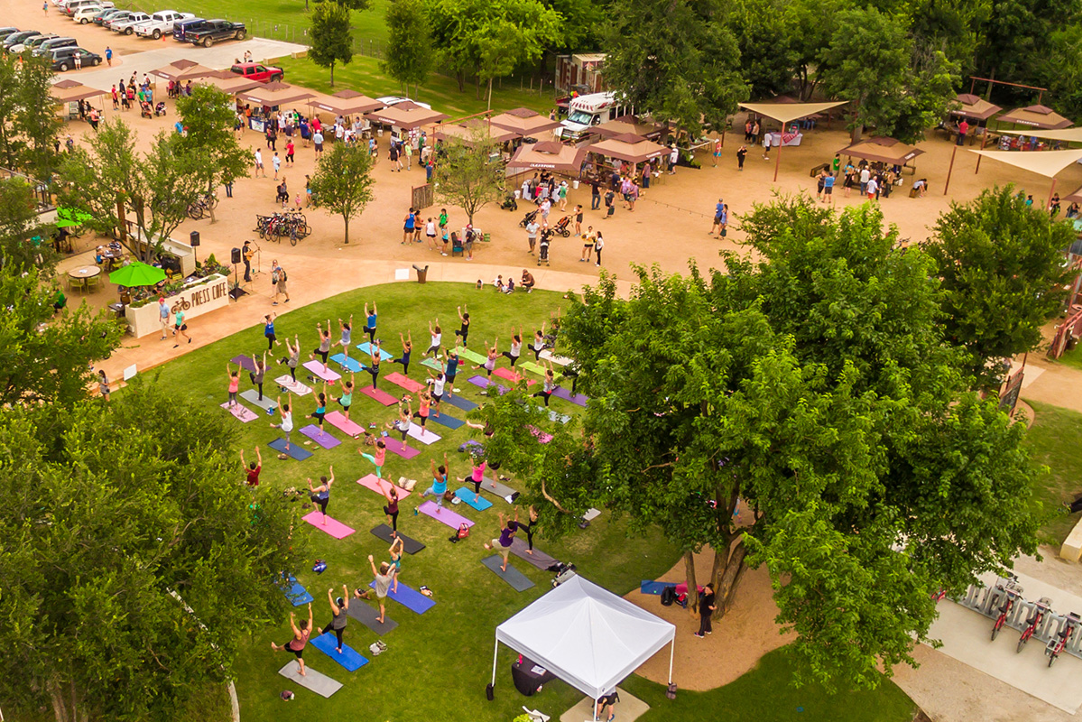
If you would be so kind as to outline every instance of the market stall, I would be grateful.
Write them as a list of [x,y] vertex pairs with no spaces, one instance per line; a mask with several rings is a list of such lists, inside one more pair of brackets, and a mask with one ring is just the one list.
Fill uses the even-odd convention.
[[94,100],[100,100],[103,112],[105,106],[103,98],[108,95],[107,91],[92,88],[72,79],[65,79],[53,84],[50,92],[55,103],[63,107],[65,119],[70,120],[80,119],[79,103]]
[[249,128],[262,133],[265,129],[265,120],[268,114],[280,108],[293,104],[298,104],[313,97],[314,93],[305,89],[280,82],[261,84],[257,87],[237,93],[238,103],[255,106],[252,110],[249,120]]
[[1057,113],[1047,106],[1039,105],[1032,105],[1011,110],[997,118],[998,124],[1010,123],[1043,130],[1065,129],[1072,126],[1072,121]]
[[150,75],[169,81],[180,83],[212,75],[218,71],[187,59],[180,59],[161,68],[150,71]]
[[553,130],[562,126],[559,120],[552,120],[532,110],[525,108],[518,108],[490,117],[490,124],[515,132],[521,138],[533,137]]
[[312,93],[308,103],[313,114],[324,112],[330,113],[336,117],[349,117],[355,115],[362,115],[383,108],[383,103],[357,91],[346,89],[331,95],[320,93]]
[[367,113],[364,117],[374,123],[380,124],[389,128],[393,139],[402,139],[412,131],[416,131],[425,126],[436,125],[449,118],[449,116],[418,104],[411,101],[405,101],[376,111]]
[[632,114],[626,114],[591,128],[589,132],[604,139],[617,137],[630,134],[643,137],[647,139],[657,141],[668,129],[667,124],[660,123]]
[[264,85],[260,81],[252,80],[241,75],[236,74],[228,70],[221,70],[194,79],[193,83],[203,83],[217,88],[231,96]]
[[[778,121],[781,125],[781,129],[775,163],[775,169],[773,178],[776,182],[780,166],[781,148],[787,145],[800,145],[803,136],[796,125],[786,128],[790,123],[809,117],[845,104],[848,101],[841,101],[810,103],[793,102],[791,98],[787,98],[788,102],[750,103],[740,103],[739,106],[750,113]],[[773,132],[769,139],[771,146],[775,145]]]
[[863,139],[840,150],[839,154],[894,166],[916,168],[909,163],[918,156],[924,153],[924,151],[895,139],[881,136],[875,136]]
[[507,163],[508,175],[514,175],[513,171],[547,170],[575,177],[579,174],[584,159],[588,152],[586,147],[579,148],[554,141],[525,144],[519,147]]
[[[490,140],[502,148],[506,148],[505,144],[519,138],[519,134],[514,131],[493,125],[483,119],[474,118],[457,124],[440,124],[434,133],[437,140],[447,141],[451,139],[457,139],[469,146],[473,146],[478,138]],[[502,155],[491,160],[499,160]]]

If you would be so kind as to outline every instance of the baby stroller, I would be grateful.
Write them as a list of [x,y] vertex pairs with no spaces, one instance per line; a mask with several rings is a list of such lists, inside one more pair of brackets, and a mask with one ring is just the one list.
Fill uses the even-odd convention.
[[546,266],[550,266],[549,255],[549,248],[551,237],[551,231],[545,231],[541,236],[539,243],[539,249],[537,257],[537,266],[545,265]]
[[508,193],[501,205],[501,209],[513,211],[517,211],[518,207],[517,201],[513,193]]
[[141,101],[140,108],[141,106],[141,117],[152,119],[153,117],[153,112],[150,103],[146,101]]
[[166,107],[164,101],[159,101],[156,105],[154,111],[155,116],[166,116]]
[[570,226],[571,216],[563,216],[556,224],[553,230],[565,238],[570,236]]
[[526,214],[524,218],[520,222],[520,226],[524,228],[530,223],[534,221],[537,216],[539,212],[539,209],[534,209]]

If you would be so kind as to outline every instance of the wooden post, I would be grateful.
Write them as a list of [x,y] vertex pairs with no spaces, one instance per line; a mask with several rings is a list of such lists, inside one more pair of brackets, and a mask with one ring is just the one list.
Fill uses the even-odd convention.
[[957,149],[957,145],[956,143],[952,151],[952,154],[949,166],[944,189],[944,195],[947,195],[952,172],[954,162]]
[[[982,135],[982,141],[980,150],[984,150],[987,137],[989,130],[988,125],[986,120],[985,132]],[[982,156],[978,155],[978,158],[975,171],[975,175],[979,172],[979,168]]]
[[780,164],[780,158],[782,150],[782,146],[780,143],[777,148],[775,171],[773,179],[773,182],[776,182],[778,175]]

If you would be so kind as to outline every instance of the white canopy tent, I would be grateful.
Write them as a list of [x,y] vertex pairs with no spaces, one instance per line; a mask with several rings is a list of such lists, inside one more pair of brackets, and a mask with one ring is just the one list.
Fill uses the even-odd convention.
[[675,626],[580,576],[575,576],[539,599],[497,627],[492,682],[495,686],[498,649],[501,642],[544,668],[596,701],[667,644],[671,645],[668,682],[672,681],[672,657],[675,639]]

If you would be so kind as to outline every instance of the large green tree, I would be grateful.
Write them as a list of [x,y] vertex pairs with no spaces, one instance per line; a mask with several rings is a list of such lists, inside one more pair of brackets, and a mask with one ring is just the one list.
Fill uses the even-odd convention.
[[491,161],[493,155],[498,153],[499,147],[480,126],[474,131],[469,140],[457,138],[449,139],[442,144],[443,151],[436,167],[434,179],[436,197],[442,201],[461,207],[466,213],[468,221],[472,225],[476,213],[487,204],[500,200],[504,189],[505,174],[502,165]]
[[337,64],[349,64],[353,56],[353,39],[350,24],[350,8],[334,0],[321,0],[313,13],[310,32],[311,42],[309,55],[315,64],[330,69],[330,86],[334,86],[334,69]]
[[37,267],[51,273],[56,260],[56,254],[48,240],[55,228],[52,224],[42,224],[35,187],[22,177],[0,178],[0,268],[10,267],[14,269]]
[[750,97],[757,99],[788,92],[793,78],[798,56],[796,48],[798,41],[794,23],[787,12],[790,3],[785,0],[738,0],[726,5],[726,21],[737,41],[740,54],[742,74],[750,89]]
[[604,50],[608,53],[604,71],[607,84],[614,88],[627,105],[660,121],[672,121],[696,136],[705,124],[722,129],[728,117],[737,110],[737,103],[748,99],[748,89],[740,69],[741,57],[736,39],[724,20],[724,14],[720,0],[643,0],[622,6],[606,33]]
[[[236,178],[246,176],[251,152],[239,146],[234,129],[235,117],[230,95],[214,87],[203,83],[193,85],[191,95],[181,95],[176,102],[178,113],[186,130],[184,134],[175,138],[173,145],[177,151],[199,160],[196,169],[207,193],[212,193],[220,185],[233,183]],[[211,223],[215,223],[214,204],[209,205]]]
[[25,53],[21,56],[7,55],[0,60],[0,162],[7,168],[24,172],[43,182],[48,182],[57,165],[55,141],[63,124],[51,95],[54,74],[47,60]]
[[1062,306],[1070,280],[1062,252],[1077,238],[1071,224],[1051,219],[1044,210],[1027,205],[1024,197],[1009,186],[985,191],[971,203],[955,204],[939,218],[927,251],[936,262],[943,291],[943,322],[947,337],[970,353],[970,371],[981,388],[995,389],[1002,378],[1002,367],[999,361],[1034,349],[1042,341],[1041,328]]
[[372,159],[366,146],[358,144],[334,143],[322,157],[310,183],[314,203],[343,217],[344,223],[344,243],[349,244],[349,226],[352,219],[359,217],[373,196],[371,171]]
[[0,549],[0,637],[13,673],[0,678],[6,713],[37,718],[39,708],[51,707],[56,721],[177,719],[178,710],[195,695],[232,677],[232,664],[251,634],[282,618],[289,604],[274,582],[299,564],[302,540],[289,538],[294,515],[280,493],[246,488],[234,452],[234,434],[221,416],[148,385],[136,383],[108,404],[96,400],[67,408],[49,405],[0,411],[0,484],[5,501],[0,527],[5,542]]
[[388,6],[386,13],[386,22],[388,29],[388,43],[386,55],[380,66],[388,75],[402,84],[406,91],[406,95],[410,95],[410,86],[414,85],[413,98],[417,97],[418,87],[426,81],[434,63],[436,51],[432,41],[431,21],[428,16],[427,4],[421,0],[397,0]]

